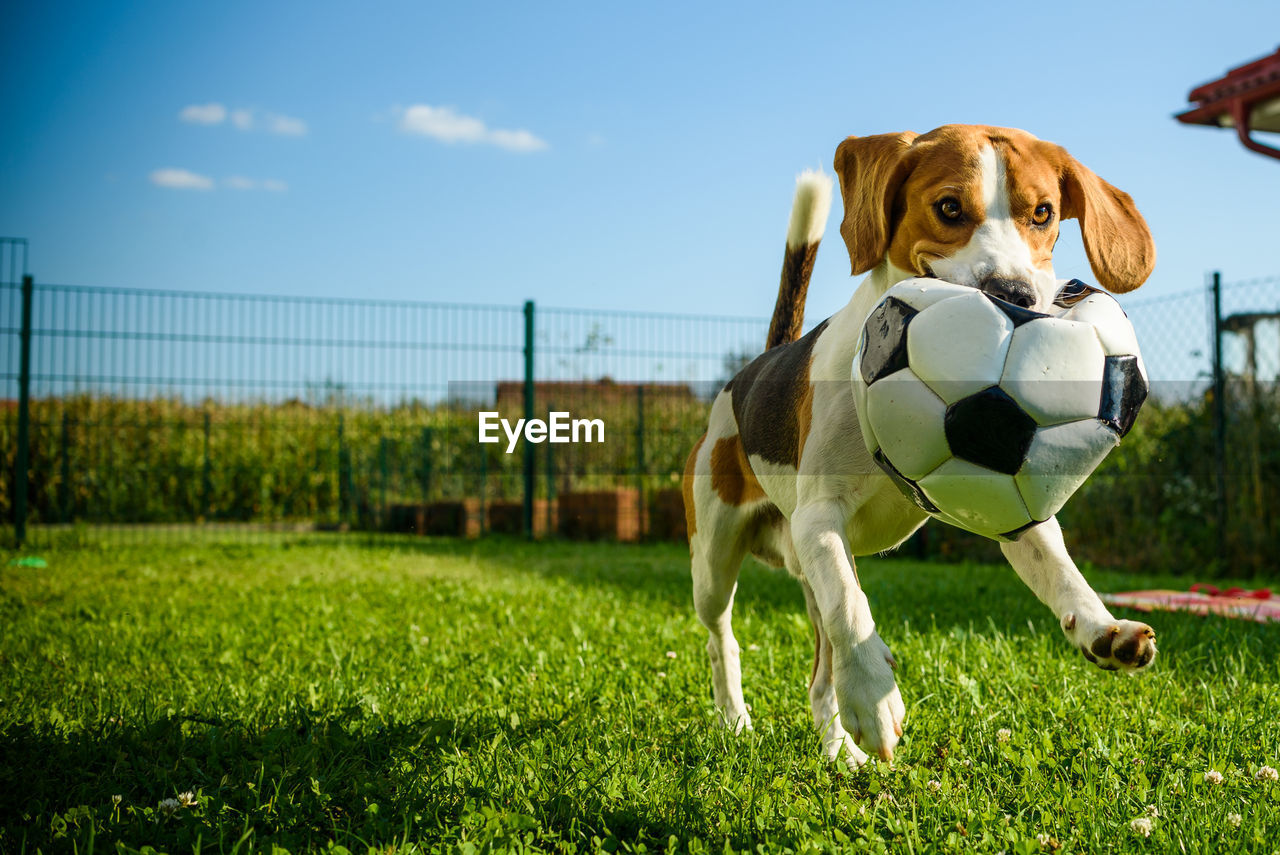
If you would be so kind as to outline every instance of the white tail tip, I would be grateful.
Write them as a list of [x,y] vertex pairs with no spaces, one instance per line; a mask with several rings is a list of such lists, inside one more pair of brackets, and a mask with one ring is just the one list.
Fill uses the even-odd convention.
[[833,180],[820,170],[806,170],[796,177],[796,190],[787,235],[787,246],[795,248],[819,242],[823,235],[831,204]]

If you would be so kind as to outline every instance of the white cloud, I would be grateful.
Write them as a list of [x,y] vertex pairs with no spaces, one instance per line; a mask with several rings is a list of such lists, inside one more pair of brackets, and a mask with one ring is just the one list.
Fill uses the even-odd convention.
[[447,143],[488,144],[512,151],[527,152],[547,149],[549,144],[528,130],[491,129],[480,119],[460,114],[452,107],[437,107],[418,103],[403,110],[400,121],[400,127],[403,132],[429,137]]
[[474,143],[483,141],[487,129],[483,122],[475,118],[459,115],[450,107],[437,108],[427,105],[413,105],[405,110],[401,122],[401,130],[430,137],[449,143],[462,142]]
[[307,135],[308,129],[306,122],[298,118],[275,114],[268,114],[266,118],[268,130],[273,134],[291,136],[302,136]]
[[152,172],[149,177],[151,182],[158,186],[173,189],[196,190],[212,190],[215,184],[211,178],[181,168],[162,168]]
[[241,131],[249,131],[260,125],[258,119],[262,119],[261,126],[271,134],[290,136],[305,136],[308,132],[308,124],[302,119],[281,114],[271,113],[260,114],[255,109],[240,107],[229,111],[225,105],[218,103],[188,105],[179,114],[181,121],[203,125],[218,125],[230,118],[231,124]]
[[255,179],[240,175],[233,175],[216,182],[212,178],[180,168],[164,168],[153,171],[149,177],[151,183],[164,188],[205,191],[214,190],[217,184],[229,189],[239,191],[265,191],[279,193],[288,191],[288,186],[284,181],[272,178],[264,179]]
[[514,151],[536,151],[546,149],[548,144],[527,130],[510,130],[496,129],[489,133],[488,141],[503,148]]
[[225,106],[216,102],[202,105],[196,104],[187,106],[180,112],[179,117],[182,121],[196,124],[213,125],[222,123],[227,118],[227,110]]

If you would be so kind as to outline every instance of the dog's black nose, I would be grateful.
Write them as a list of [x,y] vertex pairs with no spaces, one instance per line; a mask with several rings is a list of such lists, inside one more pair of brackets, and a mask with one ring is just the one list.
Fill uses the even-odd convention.
[[1036,303],[1036,296],[1033,288],[1026,280],[1013,279],[996,276],[992,276],[985,279],[980,285],[980,289],[1000,299],[1023,308],[1029,309]]

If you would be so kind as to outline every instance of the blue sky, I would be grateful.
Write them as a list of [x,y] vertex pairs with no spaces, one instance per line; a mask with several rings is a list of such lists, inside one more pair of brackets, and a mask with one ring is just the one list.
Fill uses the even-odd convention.
[[[0,39],[0,98],[7,130],[0,151],[0,234],[30,238],[32,271],[43,282],[279,294],[513,303],[532,297],[545,305],[766,315],[772,306],[794,176],[803,167],[827,167],[842,137],[967,122],[1017,126],[1064,145],[1093,170],[1133,195],[1153,227],[1161,260],[1138,299],[1197,288],[1209,269],[1221,268],[1229,280],[1278,275],[1280,163],[1244,151],[1230,132],[1184,126],[1172,120],[1191,88],[1280,44],[1280,3],[865,3],[591,4],[321,3],[27,3],[13,6]],[[833,210],[811,297],[810,320],[843,306],[852,285]],[[1091,279],[1076,230],[1066,228],[1056,256],[1059,275]]]

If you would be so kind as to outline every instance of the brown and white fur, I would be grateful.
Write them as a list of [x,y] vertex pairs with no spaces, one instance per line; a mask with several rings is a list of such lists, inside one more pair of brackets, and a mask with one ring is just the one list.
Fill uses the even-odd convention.
[[[813,717],[827,755],[861,765],[871,753],[890,761],[902,731],[905,708],[893,676],[895,661],[875,627],[853,558],[895,548],[926,521],[926,514],[905,498],[866,453],[852,396],[851,368],[859,333],[869,312],[892,284],[914,276],[937,276],[1040,311],[1050,307],[1058,286],[1051,259],[1060,219],[1077,218],[1096,281],[1115,293],[1141,286],[1155,263],[1151,233],[1128,195],[1105,182],[1059,147],[1019,130],[950,124],[923,135],[908,133],[846,138],[834,156],[845,208],[841,230],[856,275],[866,274],[846,307],[801,338],[805,291],[830,204],[830,178],[809,172],[798,180],[780,289],[765,353],[748,365],[715,397],[707,431],[689,457],[683,482],[696,612],[707,631],[715,703],[725,724],[736,732],[752,727],[742,689],[739,647],[730,624],[740,564],[747,553],[790,571],[803,586],[817,644],[809,692]],[[1057,521],[1051,518],[1001,548],[1020,578],[1053,611],[1069,641],[1090,661],[1107,670],[1133,671],[1148,666],[1155,656],[1154,632],[1146,624],[1114,618],[1072,563]]]

